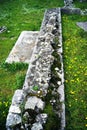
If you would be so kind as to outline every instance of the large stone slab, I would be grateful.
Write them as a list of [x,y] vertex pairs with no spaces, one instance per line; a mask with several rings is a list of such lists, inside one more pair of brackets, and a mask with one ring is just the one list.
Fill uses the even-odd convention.
[[77,22],[77,25],[85,31],[87,31],[87,22]]
[[16,43],[10,53],[7,59],[6,58],[6,62],[10,63],[15,62],[22,62],[29,63],[33,50],[34,46],[35,46],[35,42],[38,36],[38,31],[23,31],[20,35]]

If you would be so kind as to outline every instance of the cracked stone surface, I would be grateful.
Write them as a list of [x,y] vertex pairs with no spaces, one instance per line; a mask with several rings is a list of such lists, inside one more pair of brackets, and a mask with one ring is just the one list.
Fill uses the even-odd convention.
[[18,39],[10,53],[7,59],[6,60],[7,63],[18,62],[22,62],[29,63],[33,50],[33,49],[35,45],[36,39],[38,36],[38,31],[23,31],[20,35]]

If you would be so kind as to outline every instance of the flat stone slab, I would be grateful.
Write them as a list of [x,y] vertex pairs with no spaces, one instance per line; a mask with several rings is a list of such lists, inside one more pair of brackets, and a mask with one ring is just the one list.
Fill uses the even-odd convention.
[[77,22],[76,24],[85,31],[87,31],[87,22]]
[[18,39],[10,53],[7,59],[6,60],[7,63],[20,62],[29,63],[33,50],[34,46],[35,46],[35,42],[38,36],[38,33],[40,32],[36,31],[23,31],[20,35]]

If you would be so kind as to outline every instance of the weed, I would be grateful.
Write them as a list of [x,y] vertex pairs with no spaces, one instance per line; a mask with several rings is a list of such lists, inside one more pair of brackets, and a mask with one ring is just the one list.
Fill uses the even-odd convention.
[[52,105],[48,104],[47,105],[45,108],[44,112],[48,114],[48,118],[47,122],[45,126],[45,130],[58,130],[60,127],[60,120],[58,116],[58,114],[57,116],[53,110],[53,109]]
[[39,89],[39,87],[37,86],[33,86],[33,90],[36,91],[40,90]]
[[85,0],[82,1],[84,2],[78,2],[78,0],[74,0],[74,3],[75,7],[83,9],[86,9],[87,7],[87,1]]
[[9,107],[11,103],[10,99],[4,97],[0,97],[0,129],[5,130],[6,129],[5,126],[6,118],[8,111]]
[[23,85],[25,77],[25,74],[17,74],[16,77],[16,88],[21,89]]

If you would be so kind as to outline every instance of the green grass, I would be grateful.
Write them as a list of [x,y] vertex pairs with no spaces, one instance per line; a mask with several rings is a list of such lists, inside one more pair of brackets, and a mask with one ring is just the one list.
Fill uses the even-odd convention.
[[66,100],[65,98],[66,104],[66,130],[86,130],[87,128],[87,57],[87,32],[85,32],[76,25],[76,22],[81,21],[85,21],[87,20],[87,16],[69,15],[64,15],[62,16],[63,30],[63,37],[64,57],[64,62],[65,80],[65,94]]
[[85,9],[87,8],[87,1],[81,2],[77,2],[80,0],[74,0],[74,4],[76,8],[80,8],[84,10]]

